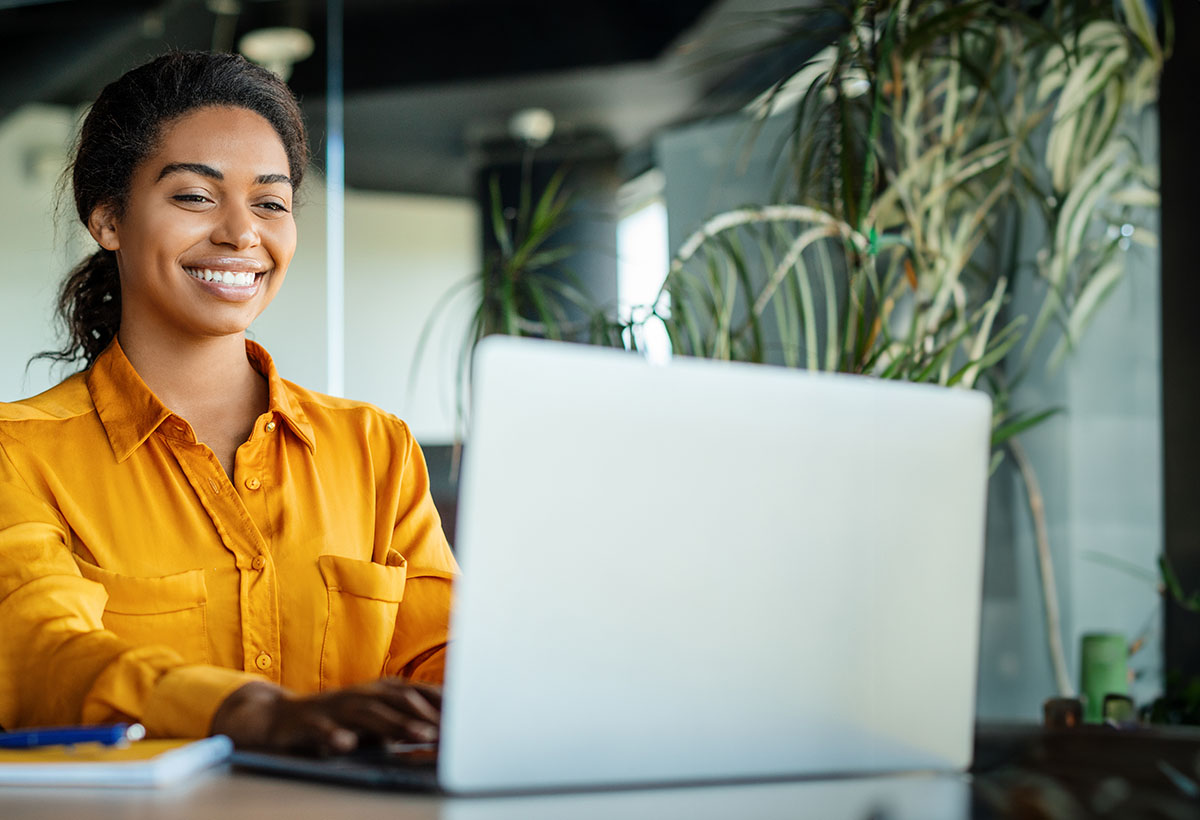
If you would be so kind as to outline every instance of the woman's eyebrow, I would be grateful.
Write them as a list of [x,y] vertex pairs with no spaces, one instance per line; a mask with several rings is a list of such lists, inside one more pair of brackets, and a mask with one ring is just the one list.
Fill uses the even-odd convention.
[[166,165],[160,172],[156,181],[159,181],[171,174],[189,172],[194,173],[217,180],[223,180],[224,176],[222,172],[210,166],[199,163],[171,163]]
[[[160,172],[156,181],[160,181],[167,176],[178,173],[194,173],[220,181],[225,180],[222,172],[210,166],[200,163],[181,162],[167,164]],[[293,185],[291,178],[284,174],[275,173],[259,175],[255,180],[256,184],[272,184],[279,183]]]
[[280,183],[293,185],[291,178],[287,175],[275,173],[276,174],[267,174],[258,176],[255,181],[258,184],[267,184]]

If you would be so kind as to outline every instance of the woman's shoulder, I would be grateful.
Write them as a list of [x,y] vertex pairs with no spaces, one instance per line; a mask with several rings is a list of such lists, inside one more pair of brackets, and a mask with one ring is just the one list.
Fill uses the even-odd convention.
[[289,401],[295,404],[313,424],[346,424],[361,428],[376,429],[389,435],[411,438],[411,432],[407,423],[397,416],[369,402],[335,396],[309,389],[286,380],[281,380],[288,394]]
[[93,413],[95,409],[92,398],[87,386],[85,373],[77,373],[55,386],[35,396],[13,402],[0,402],[0,425],[32,421],[49,421],[64,420]]

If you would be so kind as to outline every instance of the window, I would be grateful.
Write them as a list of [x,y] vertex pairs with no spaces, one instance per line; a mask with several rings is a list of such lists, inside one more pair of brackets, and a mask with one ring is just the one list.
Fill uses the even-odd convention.
[[618,315],[623,322],[635,322],[633,329],[625,331],[625,344],[643,351],[649,361],[661,363],[670,358],[671,347],[665,325],[660,317],[669,316],[669,296],[661,291],[669,266],[666,205],[662,195],[662,174],[651,170],[627,184],[621,193],[622,215],[617,228],[618,274]]

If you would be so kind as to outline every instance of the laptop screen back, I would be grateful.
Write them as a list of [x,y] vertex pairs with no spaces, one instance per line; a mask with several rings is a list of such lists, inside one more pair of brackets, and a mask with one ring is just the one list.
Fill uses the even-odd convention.
[[439,777],[450,791],[486,791],[908,770],[960,770],[970,764],[991,404],[985,394],[759,366],[678,359],[668,366],[650,366],[635,355],[565,344],[496,338],[484,341],[477,353],[471,431],[466,444],[456,548],[463,567],[452,624]]

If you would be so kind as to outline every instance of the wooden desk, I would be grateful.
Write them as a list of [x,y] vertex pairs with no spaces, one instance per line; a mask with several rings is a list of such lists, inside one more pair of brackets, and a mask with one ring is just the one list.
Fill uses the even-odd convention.
[[0,818],[7,820],[146,820],[157,818],[176,820],[240,820],[244,818],[284,818],[288,820],[329,820],[337,818],[407,820],[638,820],[743,820],[793,820],[810,817],[816,820],[864,820],[871,817],[892,820],[962,820],[969,817],[970,788],[967,777],[903,776],[697,787],[490,798],[447,798],[363,790],[225,771],[215,770],[197,782],[180,788],[161,791],[0,788]]
[[1053,732],[1031,726],[980,726],[976,732],[975,767],[973,776],[911,775],[491,798],[444,798],[319,784],[217,769],[180,788],[160,791],[0,788],[0,820],[147,820],[160,817],[175,820],[240,820],[246,818],[393,820],[560,820],[564,818],[639,820],[718,820],[814,818],[820,820],[956,820],[1008,817],[1072,820],[1090,818],[1200,818],[1200,733],[1195,730],[1106,730],[1099,727]]

